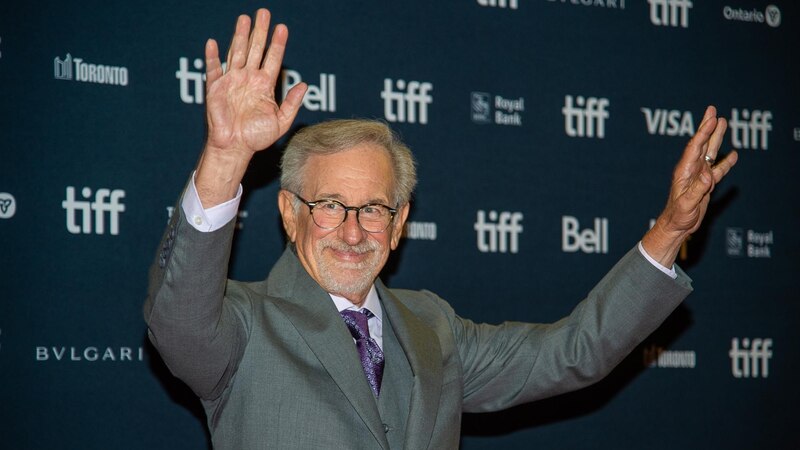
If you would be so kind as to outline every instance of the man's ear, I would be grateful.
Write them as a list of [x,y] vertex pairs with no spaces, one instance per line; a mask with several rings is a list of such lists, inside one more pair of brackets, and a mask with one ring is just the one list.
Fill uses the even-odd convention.
[[397,212],[392,227],[391,250],[395,250],[397,247],[403,231],[404,225],[407,219],[409,213],[410,207],[410,203],[406,203],[400,207]]
[[285,190],[279,190],[278,195],[278,205],[281,216],[284,229],[290,242],[295,242],[297,230],[297,217],[293,202],[294,196],[293,194]]

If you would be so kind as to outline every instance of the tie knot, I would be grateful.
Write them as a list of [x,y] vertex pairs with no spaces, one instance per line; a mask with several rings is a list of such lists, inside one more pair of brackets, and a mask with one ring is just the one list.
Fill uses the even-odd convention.
[[347,310],[339,312],[348,328],[355,339],[364,339],[370,336],[369,332],[368,321],[373,315],[368,309],[364,309],[361,311]]

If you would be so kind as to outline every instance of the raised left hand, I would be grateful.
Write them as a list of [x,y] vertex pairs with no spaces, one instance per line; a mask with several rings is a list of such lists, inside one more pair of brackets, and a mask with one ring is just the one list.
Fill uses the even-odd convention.
[[716,117],[717,112],[715,106],[709,106],[697,131],[687,145],[680,160],[674,170],[671,188],[667,203],[652,229],[642,238],[642,244],[648,254],[666,267],[671,267],[683,241],[699,228],[706,213],[710,199],[711,192],[736,163],[738,159],[737,151],[733,151],[723,158],[718,160],[718,154],[727,126],[726,119]]

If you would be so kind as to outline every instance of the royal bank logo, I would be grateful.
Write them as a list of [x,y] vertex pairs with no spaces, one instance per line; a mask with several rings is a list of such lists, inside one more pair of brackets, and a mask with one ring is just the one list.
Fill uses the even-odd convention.
[[480,252],[487,253],[519,253],[519,236],[523,231],[523,227],[521,223],[524,217],[521,212],[514,212],[502,211],[504,212],[477,210],[477,219],[474,225],[474,229],[477,235],[477,247]]
[[772,250],[774,243],[774,235],[773,230],[765,231],[758,231],[749,229],[745,232],[742,228],[726,228],[726,252],[728,256],[733,257],[762,258],[771,258]]
[[68,347],[62,346],[37,346],[35,349],[35,362],[42,362],[139,362],[144,361],[144,352],[143,347],[102,347],[96,346],[78,347],[72,346]]
[[690,0],[648,0],[650,7],[650,20],[653,25],[675,27],[688,28],[689,24],[689,10],[693,5]]
[[609,222],[607,218],[598,217],[594,219],[592,228],[581,229],[580,224],[577,218],[573,216],[562,216],[562,251],[568,253],[573,253],[579,251],[589,254],[595,253],[600,254],[604,254],[608,253],[609,241],[608,233],[609,227]]
[[736,378],[768,378],[769,374],[769,361],[773,355],[772,349],[773,340],[768,338],[766,339],[757,338],[753,339],[745,338],[732,338],[729,352],[729,356],[731,360],[731,373]]
[[437,240],[437,224],[433,222],[412,222],[410,221],[405,223],[401,237],[412,240]]
[[763,12],[755,8],[748,9],[737,7],[723,6],[723,17],[727,20],[741,22],[766,24],[771,27],[775,28],[781,26],[781,11],[776,5],[767,5]]
[[609,117],[609,111],[610,101],[606,98],[589,97],[566,95],[562,113],[565,119],[565,131],[568,136],[575,137],[597,138],[601,139],[605,137],[605,124]]
[[98,64],[85,62],[82,58],[74,57],[68,52],[66,56],[63,60],[58,57],[54,57],[54,78],[60,80],[68,80],[100,84],[105,84],[121,86],[127,86],[129,83],[129,73],[127,67]]
[[643,348],[643,365],[647,368],[677,368],[694,369],[696,366],[696,354],[694,350],[683,351],[667,350],[662,347],[654,345]]
[[619,9],[624,10],[626,5],[626,0],[547,0],[551,3],[556,3],[569,4],[579,6],[584,6],[604,8],[611,9]]
[[480,6],[489,7],[503,8],[516,9],[518,8],[518,0],[477,0],[477,2]]
[[121,201],[125,196],[125,191],[120,189],[113,190],[104,188],[98,189],[94,193],[94,200],[92,201],[93,190],[85,186],[81,191],[82,200],[77,200],[75,187],[69,185],[66,189],[66,199],[61,203],[66,212],[66,229],[73,234],[106,234],[106,219],[108,215],[109,235],[119,235],[119,217],[125,210],[125,206]]
[[769,133],[772,129],[771,119],[773,118],[772,111],[767,111],[732,108],[730,117],[728,124],[730,129],[732,146],[737,149],[743,149],[768,150],[768,143]]
[[[335,74],[319,73],[319,84],[314,84],[307,82],[308,89],[303,99],[303,106],[310,111],[315,111],[336,112],[336,79]],[[287,69],[283,71],[282,94],[284,98],[290,89],[304,80],[299,72]]]
[[492,124],[512,126],[522,126],[522,114],[525,110],[525,100],[523,97],[515,98],[508,98],[498,95],[493,95],[483,92],[471,92],[471,113],[472,121],[479,124]]
[[384,116],[388,122],[428,124],[428,106],[434,102],[431,93],[433,86],[431,82],[407,81],[400,79],[395,81],[386,77],[384,80],[384,88],[381,93],[381,97],[384,101]]
[[650,135],[673,136],[692,136],[695,132],[692,113],[688,111],[671,110],[663,109],[642,107],[640,109],[644,116],[647,130]]
[[0,219],[10,219],[15,215],[16,211],[16,201],[13,195],[9,193],[4,192],[0,192]]
[[[249,216],[248,210],[241,210],[237,211],[236,217],[237,219],[235,227],[238,230],[242,230],[244,227],[245,218],[246,220]],[[167,216],[167,222],[170,221],[174,213],[175,207],[173,206],[166,206]]]

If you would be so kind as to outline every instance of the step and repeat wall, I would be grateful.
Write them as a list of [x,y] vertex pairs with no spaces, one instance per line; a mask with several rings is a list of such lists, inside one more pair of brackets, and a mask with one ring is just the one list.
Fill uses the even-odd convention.
[[[168,371],[147,340],[142,313],[148,270],[164,228],[204,142],[204,42],[211,36],[226,50],[237,15],[265,6],[291,31],[279,95],[301,80],[310,86],[295,128],[332,118],[366,117],[385,120],[402,135],[419,160],[419,184],[404,239],[382,276],[389,286],[432,290],[451,302],[459,314],[477,321],[554,321],[568,313],[615,262],[638,241],[665,204],[673,168],[709,103],[730,121],[722,152],[738,149],[741,162],[715,190],[704,226],[682,246],[678,263],[694,279],[694,294],[604,381],[584,390],[493,414],[464,415],[462,449],[593,448],[800,448],[795,426],[800,395],[800,304],[797,283],[800,253],[800,52],[800,9],[794,1],[607,0],[317,1],[228,2],[204,0],[195,2],[4,2],[0,7],[0,252],[2,285],[0,315],[0,447],[11,449],[200,449],[209,447],[204,415],[194,395]],[[279,157],[284,141],[255,158],[246,177],[230,273],[237,280],[262,280],[285,245],[276,206]]]

